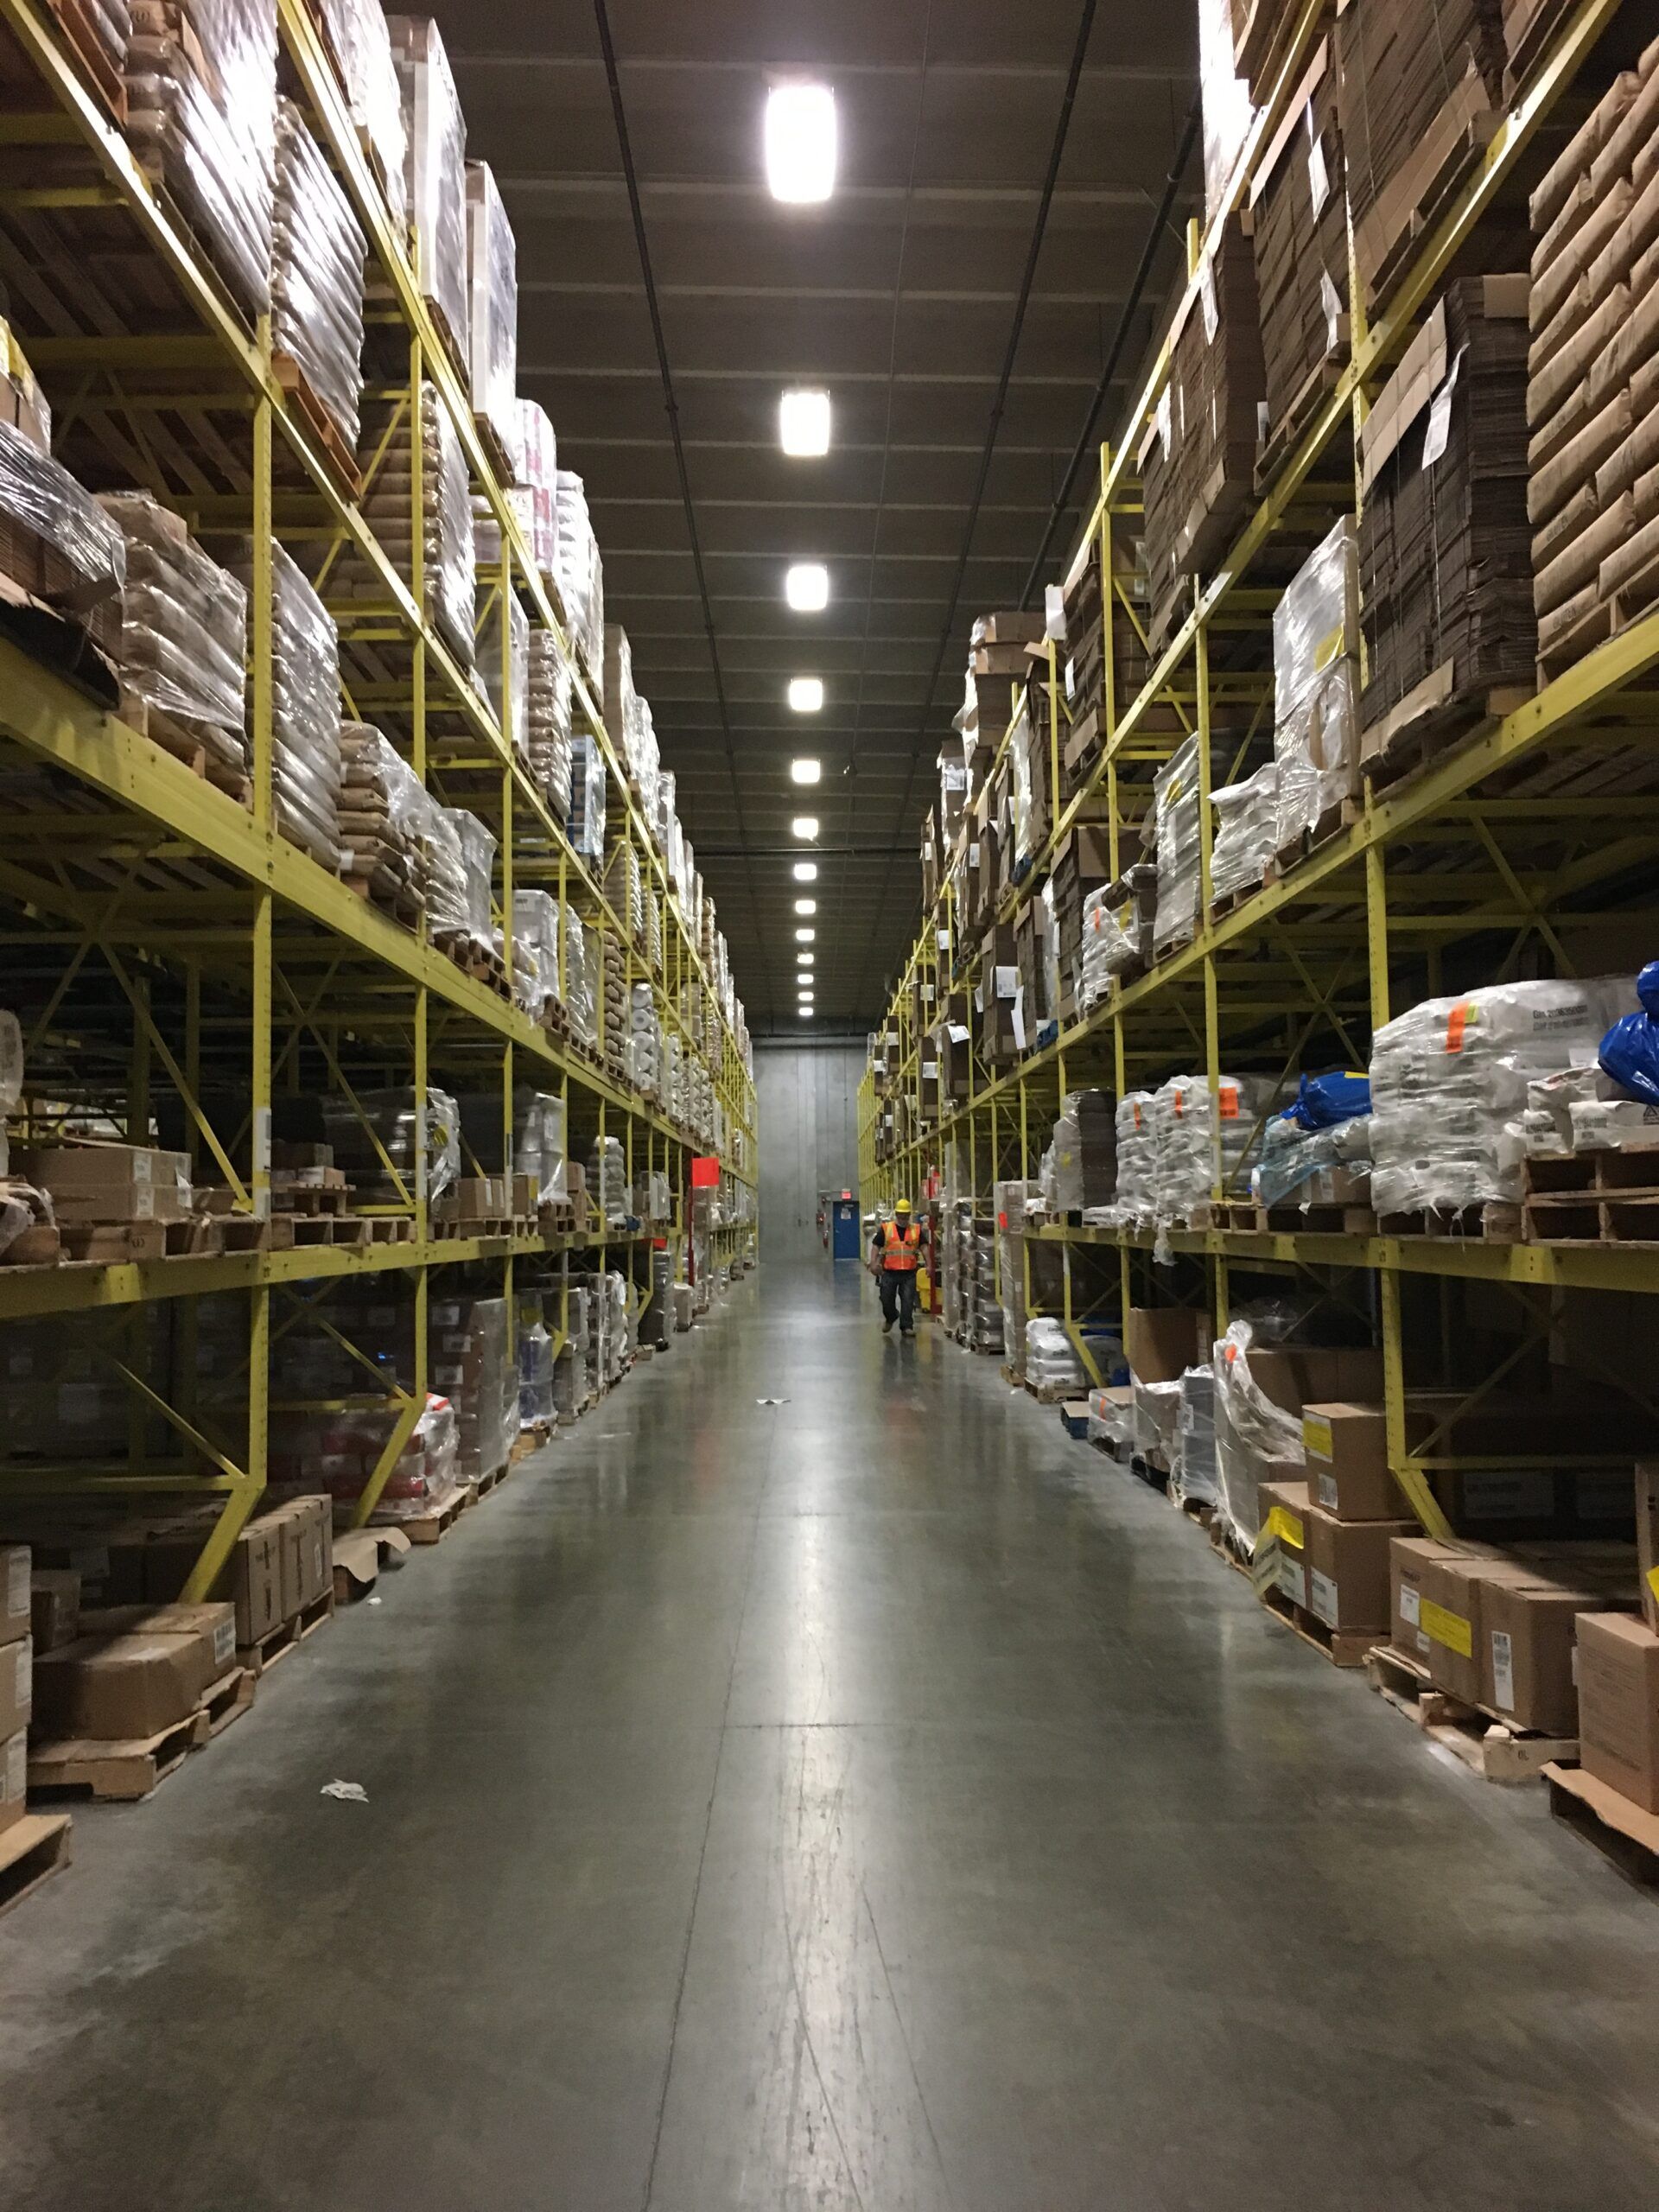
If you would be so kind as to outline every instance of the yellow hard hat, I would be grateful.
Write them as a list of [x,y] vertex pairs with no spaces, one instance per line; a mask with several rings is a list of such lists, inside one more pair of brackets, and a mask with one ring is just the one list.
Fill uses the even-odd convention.
[[912,1210],[909,1199],[900,1198],[895,1204],[895,1213],[899,1215],[908,1215]]

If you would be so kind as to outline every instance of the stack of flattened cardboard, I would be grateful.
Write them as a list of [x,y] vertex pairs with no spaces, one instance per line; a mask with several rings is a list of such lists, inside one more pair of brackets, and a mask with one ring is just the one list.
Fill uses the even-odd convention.
[[1391,6],[1352,3],[1338,12],[1334,35],[1339,69],[1341,126],[1357,274],[1368,307],[1381,296],[1415,239],[1489,141],[1502,106],[1505,45],[1500,0],[1398,0]]
[[1266,392],[1254,253],[1248,217],[1236,216],[1224,226],[1212,255],[1202,264],[1197,288],[1186,295],[1173,337],[1169,375],[1138,450],[1145,509],[1145,537],[1154,645],[1167,634],[1177,615],[1186,579],[1204,574],[1219,559],[1243,518],[1253,490],[1260,411]]
[[1347,217],[1337,73],[1328,40],[1321,40],[1256,175],[1253,189],[1254,239],[1265,375],[1268,446],[1302,428],[1319,394],[1326,390],[1347,357],[1349,267]]
[[1528,402],[1529,489],[1540,659],[1551,672],[1575,660],[1659,599],[1659,47],[1615,81],[1534,193]]
[[1360,435],[1360,593],[1370,676],[1362,697],[1363,753],[1392,710],[1428,713],[1505,686],[1532,687],[1536,637],[1530,588],[1530,543],[1525,509],[1526,472],[1524,277],[1462,278],[1449,286],[1380,396]]

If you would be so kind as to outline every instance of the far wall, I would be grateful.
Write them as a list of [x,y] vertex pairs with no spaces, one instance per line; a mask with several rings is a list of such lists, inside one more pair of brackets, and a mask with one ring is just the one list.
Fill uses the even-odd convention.
[[759,1132],[759,1195],[761,1259],[786,1262],[824,1256],[815,1220],[819,1190],[857,1189],[857,1090],[864,1071],[867,1051],[862,1039],[806,1046],[757,1040],[754,1047]]

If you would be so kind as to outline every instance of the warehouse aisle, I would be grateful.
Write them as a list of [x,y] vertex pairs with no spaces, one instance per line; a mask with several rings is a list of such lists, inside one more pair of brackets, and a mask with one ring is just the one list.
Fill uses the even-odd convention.
[[[424,1557],[277,1671],[254,1714],[138,1808],[85,1818],[74,1869],[0,1927],[0,2200],[41,2212],[1093,2212],[1099,2207],[1524,2208],[1638,2202],[1659,2175],[1659,1915],[1541,1811],[1439,1763],[1392,1713],[1269,1624],[1188,1524],[938,1335],[883,1342],[861,1275],[766,1271]],[[318,1795],[334,1777],[363,1783],[366,1806]]]

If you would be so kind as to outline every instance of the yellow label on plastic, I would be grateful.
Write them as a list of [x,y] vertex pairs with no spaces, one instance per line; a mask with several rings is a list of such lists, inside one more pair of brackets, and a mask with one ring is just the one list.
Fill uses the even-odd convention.
[[1327,1461],[1333,1458],[1333,1443],[1331,1422],[1327,1418],[1305,1415],[1303,1422],[1303,1441],[1305,1454]]
[[1300,1517],[1284,1507],[1275,1506],[1269,1510],[1266,1532],[1268,1536],[1276,1538],[1299,1550],[1304,1548],[1304,1525]]
[[1470,1658],[1472,1654],[1472,1633],[1471,1621],[1424,1598],[1421,1603],[1419,1624],[1425,1634],[1463,1658]]

